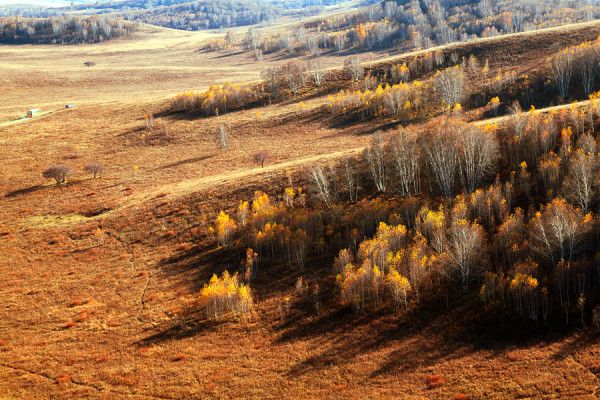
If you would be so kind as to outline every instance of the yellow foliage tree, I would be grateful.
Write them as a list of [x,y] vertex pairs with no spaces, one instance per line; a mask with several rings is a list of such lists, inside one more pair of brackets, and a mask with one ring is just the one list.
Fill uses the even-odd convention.
[[201,306],[204,310],[208,318],[217,319],[231,313],[237,316],[245,316],[252,312],[254,305],[251,288],[239,281],[237,274],[231,275],[226,270],[219,278],[215,273],[211,278],[208,284],[204,285],[200,292],[200,298]]

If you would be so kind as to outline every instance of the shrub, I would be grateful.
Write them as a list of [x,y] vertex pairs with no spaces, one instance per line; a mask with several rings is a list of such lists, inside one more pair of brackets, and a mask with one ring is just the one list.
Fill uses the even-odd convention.
[[260,150],[253,155],[254,162],[261,165],[261,167],[264,167],[264,163],[267,161],[269,154],[266,150]]
[[103,169],[103,165],[102,165],[98,163],[93,163],[85,166],[85,171],[93,175],[94,180],[95,179],[99,176],[98,175],[102,173]]
[[54,165],[43,171],[42,176],[47,179],[54,179],[57,185],[65,183],[67,177],[70,173],[70,167],[63,165]]

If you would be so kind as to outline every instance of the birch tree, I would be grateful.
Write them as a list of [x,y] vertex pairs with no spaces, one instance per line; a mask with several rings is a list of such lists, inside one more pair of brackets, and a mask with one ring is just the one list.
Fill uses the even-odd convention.
[[458,155],[458,149],[456,145],[456,138],[454,132],[456,125],[451,123],[446,119],[436,124],[436,126],[423,134],[420,138],[420,146],[427,161],[428,166],[442,195],[450,198],[454,193],[455,181],[459,162]]
[[459,160],[459,167],[462,180],[466,190],[470,193],[474,192],[482,183],[484,179],[495,172],[496,165],[499,158],[499,147],[497,139],[494,133],[486,132],[480,130],[475,127],[464,124],[458,132]]
[[399,133],[392,138],[390,142],[393,158],[396,168],[399,189],[402,196],[409,196],[420,192],[420,151],[415,134],[402,129]]
[[571,79],[573,70],[573,53],[568,49],[566,49],[561,51],[551,58],[550,63],[552,76],[555,82],[560,95],[563,100],[567,98]]
[[381,192],[385,192],[387,187],[386,170],[383,139],[380,132],[376,132],[372,137],[371,146],[364,151],[364,155],[369,167],[370,172],[377,190]]
[[578,149],[575,154],[570,158],[568,166],[568,174],[563,187],[563,191],[568,200],[572,201],[576,205],[586,214],[593,199],[598,177],[598,164],[596,155],[594,153],[586,152],[582,149]]

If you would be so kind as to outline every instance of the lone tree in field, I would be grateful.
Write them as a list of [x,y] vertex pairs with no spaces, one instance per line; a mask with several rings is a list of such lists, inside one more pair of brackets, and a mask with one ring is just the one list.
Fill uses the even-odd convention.
[[102,173],[103,169],[103,165],[102,165],[98,163],[93,163],[85,166],[84,169],[87,172],[93,175],[94,180],[95,179]]
[[54,179],[57,185],[62,184],[66,182],[66,178],[70,172],[70,167],[63,165],[54,165],[43,171],[42,176],[47,179]]
[[229,136],[225,126],[224,125],[220,125],[218,129],[217,136],[217,141],[219,146],[223,151],[227,152],[229,145]]
[[573,70],[573,55],[571,51],[566,49],[557,54],[550,60],[552,76],[556,84],[560,96],[563,100],[567,98],[571,79]]
[[264,167],[264,163],[267,161],[269,154],[266,150],[261,150],[254,154],[253,158],[256,163],[261,165],[261,168]]

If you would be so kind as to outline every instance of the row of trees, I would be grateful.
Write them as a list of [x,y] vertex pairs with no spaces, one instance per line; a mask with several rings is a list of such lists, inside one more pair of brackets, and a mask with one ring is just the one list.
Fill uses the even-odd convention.
[[[68,165],[61,164],[57,164],[49,167],[42,172],[42,177],[46,179],[50,179],[54,181],[57,185],[65,184],[72,171]],[[100,176],[104,169],[103,165],[98,163],[91,163],[84,166],[84,171],[91,174],[94,179],[98,178]]]
[[265,52],[283,51],[289,53],[303,53],[316,54],[322,51],[345,51],[349,49],[374,49],[395,46],[403,50],[426,48],[479,37],[489,37],[575,22],[588,21],[600,14],[600,8],[583,0],[570,1],[557,0],[505,2],[488,0],[477,2],[465,2],[458,4],[442,0],[434,0],[423,3],[417,0],[412,0],[407,2],[383,1],[352,14],[327,18],[317,23],[311,23],[269,36],[254,32],[254,45],[252,50],[258,48]]
[[268,100],[278,100],[282,98],[294,97],[303,89],[309,87],[319,87],[325,83],[326,73],[321,60],[317,59],[306,62],[299,60],[294,60],[267,68],[261,72],[263,80],[262,85],[246,85],[226,83],[211,85],[205,92],[185,92],[176,96],[171,103],[170,110],[176,112],[198,112],[208,116],[235,110]]
[[255,1],[227,0],[212,0],[191,2],[153,9],[143,12],[123,13],[125,19],[183,30],[196,30],[224,28],[256,24],[269,21],[279,16],[282,10],[267,3]]
[[103,16],[70,16],[68,17],[53,17],[42,19],[33,19],[18,17],[0,19],[0,43],[16,44],[20,43],[53,44],[94,43],[127,35],[134,30],[134,25],[125,21],[121,17]]
[[174,98],[169,108],[175,112],[190,112],[201,113],[207,116],[217,115],[245,107],[264,98],[262,92],[255,87],[250,85],[245,85],[225,83],[220,85],[211,85],[205,92],[185,92],[178,95]]
[[595,87],[598,67],[600,66],[600,39],[593,41],[585,42],[573,47],[567,48],[554,55],[548,60],[551,67],[551,74],[560,96],[565,101],[568,97],[572,78],[576,73],[586,98],[590,96]]

